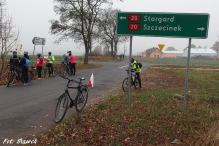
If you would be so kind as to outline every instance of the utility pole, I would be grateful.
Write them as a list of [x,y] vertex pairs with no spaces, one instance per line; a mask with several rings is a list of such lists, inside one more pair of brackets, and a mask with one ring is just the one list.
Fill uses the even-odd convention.
[[124,46],[124,57],[125,55],[125,51],[127,51],[125,44]]

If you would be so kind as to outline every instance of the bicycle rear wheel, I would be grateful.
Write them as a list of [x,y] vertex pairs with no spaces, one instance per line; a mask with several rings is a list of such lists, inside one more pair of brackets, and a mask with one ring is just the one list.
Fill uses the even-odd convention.
[[55,113],[55,122],[58,123],[63,119],[67,110],[68,106],[68,96],[65,94],[64,94],[60,96],[58,100],[58,102],[56,106]]
[[[7,84],[10,78],[11,74],[11,72],[9,71],[4,73],[3,73],[1,77],[1,81],[4,85],[8,85]],[[13,84],[14,80],[14,77],[13,79],[10,84]]]
[[43,71],[43,75],[45,79],[47,72],[47,68],[44,68]]
[[65,70],[63,66],[61,64],[59,68],[59,73],[62,75],[64,75]]
[[79,112],[81,112],[84,108],[87,102],[88,96],[88,92],[86,88],[82,88],[82,90],[78,91],[78,92],[77,96],[75,100],[76,104],[76,110]]
[[67,65],[66,70],[66,74],[67,72],[70,76],[71,74],[70,69]]
[[7,82],[7,87],[10,87],[8,86],[14,82],[11,81],[14,81],[14,72],[12,72],[9,79],[8,84]]
[[33,78],[34,76],[33,71],[28,71],[28,82],[30,82]]
[[137,75],[135,75],[134,80],[134,85],[135,89],[139,88],[140,87],[139,82],[137,78]]

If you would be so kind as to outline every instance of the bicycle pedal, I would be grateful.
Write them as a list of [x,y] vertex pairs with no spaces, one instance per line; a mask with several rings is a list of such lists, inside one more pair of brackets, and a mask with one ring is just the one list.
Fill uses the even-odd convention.
[[71,102],[69,107],[71,108],[75,105],[74,101],[73,103]]

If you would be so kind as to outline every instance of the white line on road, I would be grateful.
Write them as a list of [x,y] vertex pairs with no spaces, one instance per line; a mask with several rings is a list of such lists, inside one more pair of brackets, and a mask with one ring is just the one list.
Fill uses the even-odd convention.
[[124,66],[118,68],[124,68],[128,66],[129,65],[126,65]]

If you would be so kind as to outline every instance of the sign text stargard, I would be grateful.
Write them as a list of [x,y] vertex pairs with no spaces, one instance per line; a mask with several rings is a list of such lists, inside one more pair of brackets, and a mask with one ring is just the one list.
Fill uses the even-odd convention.
[[192,13],[145,13],[139,12],[141,13],[133,12],[119,12],[117,15],[117,34],[119,35],[148,36],[153,36],[164,37],[162,36],[170,37],[174,37],[195,38],[207,38],[208,31],[209,19],[210,15],[208,14]]

